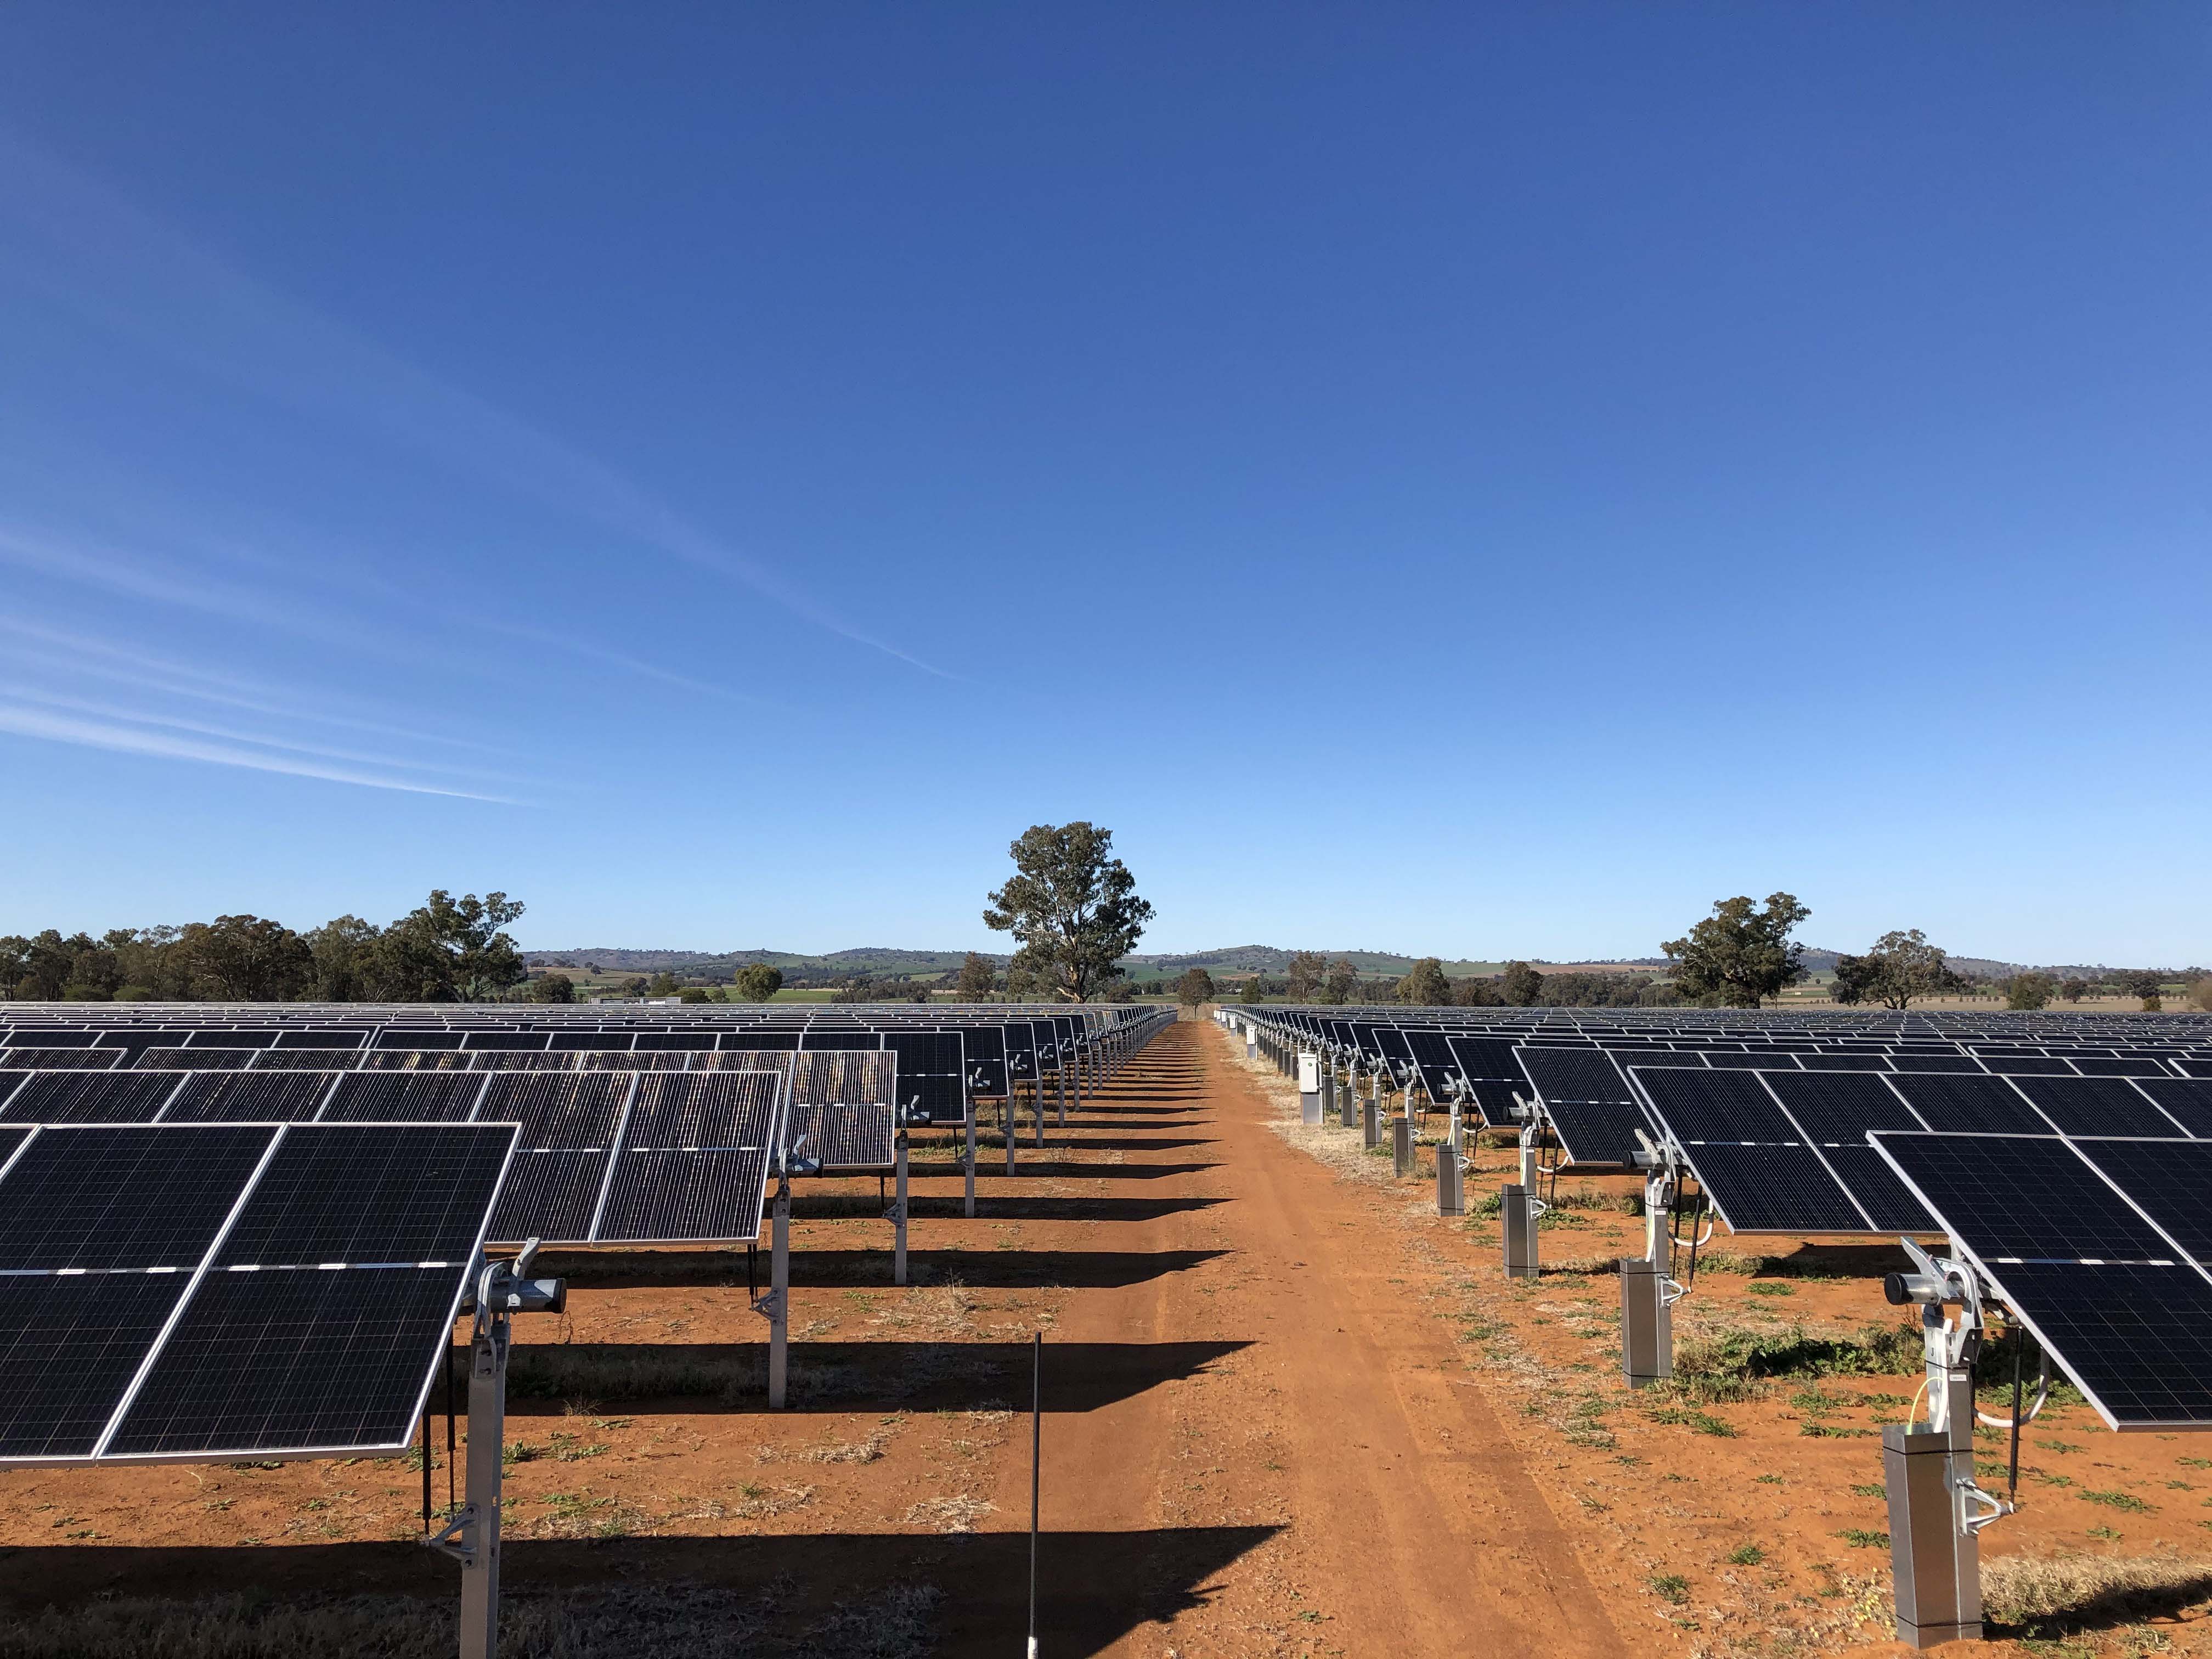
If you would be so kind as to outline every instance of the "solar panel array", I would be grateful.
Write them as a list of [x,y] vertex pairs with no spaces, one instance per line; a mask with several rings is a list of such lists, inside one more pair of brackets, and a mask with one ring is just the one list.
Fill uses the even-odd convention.
[[511,1126],[437,1124],[0,1126],[0,1464],[386,1454],[405,1449],[449,1334],[516,1136]]

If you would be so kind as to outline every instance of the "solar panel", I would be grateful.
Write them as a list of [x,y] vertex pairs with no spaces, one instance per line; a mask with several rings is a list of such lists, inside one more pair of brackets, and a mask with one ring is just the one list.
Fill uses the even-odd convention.
[[15,1135],[15,1155],[0,1176],[0,1462],[395,1453],[406,1448],[479,1246],[483,1223],[514,1141],[510,1127],[394,1125],[367,1128],[167,1124],[47,1127]]
[[2110,1077],[2030,1077],[2018,1078],[2015,1085],[2060,1132],[2069,1135],[2121,1135],[2172,1138],[2183,1133],[2179,1127],[2126,1080]]
[[1931,1130],[1953,1133],[2047,1134],[2051,1127],[2008,1080],[1989,1076],[1916,1075],[1899,1078],[1894,1085]]
[[151,1121],[180,1084],[175,1073],[69,1072],[33,1073],[7,1101],[6,1115],[13,1121],[52,1123]]
[[337,1079],[337,1073],[299,1072],[239,1073],[194,1073],[185,1078],[161,1115],[161,1122],[258,1122],[304,1121],[314,1119]]
[[0,1066],[40,1070],[107,1070],[129,1058],[127,1051],[118,1048],[33,1048],[21,1047],[0,1049]]
[[2212,1079],[2139,1079],[2134,1085],[2152,1100],[2187,1133],[2197,1138],[2212,1139]]
[[[2109,1176],[2148,1155],[2194,1166],[2212,1146],[2184,1141],[2155,1142],[2152,1153],[2114,1151],[2121,1143],[2042,1137],[1878,1133],[1874,1145],[1939,1217],[1955,1253],[1966,1258],[2113,1427],[2125,1431],[2212,1426],[2212,1279],[2118,1190],[2100,1180],[2087,1158],[2093,1151]],[[2201,1184],[2191,1196],[2155,1187],[2146,1195],[2160,1206],[2179,1196],[2201,1212]]]
[[596,1242],[663,1243],[753,1238],[758,1237],[771,1147],[778,1130],[782,1079],[770,1073],[652,1073],[641,1076],[593,1237]]
[[1534,1094],[1541,1102],[1570,1163],[1631,1164],[1638,1150],[1638,1131],[1649,1131],[1650,1123],[1611,1055],[1601,1050],[1522,1047],[1513,1051]]
[[895,1109],[897,1097],[896,1055],[890,1051],[830,1051],[802,1053],[791,1070],[785,1144],[818,1161],[825,1170],[884,1170],[895,1162]]
[[483,1074],[451,1073],[351,1073],[342,1075],[321,1115],[324,1121],[461,1121],[470,1118],[490,1079]]
[[243,1070],[252,1065],[263,1051],[253,1049],[189,1048],[179,1047],[153,1047],[137,1051],[132,1068],[139,1071]]
[[553,1242],[588,1242],[623,1115],[636,1080],[634,1074],[599,1073],[506,1073],[492,1077],[477,1117],[479,1122],[515,1121],[520,1127],[517,1152],[490,1224],[489,1237],[518,1243],[533,1237]]
[[1893,1194],[1875,1191],[1883,1221],[1860,1207],[1833,1164],[1798,1130],[1755,1072],[1638,1066],[1631,1072],[1732,1231],[1793,1234],[1887,1231],[1887,1218],[1896,1210]]
[[884,1034],[883,1047],[896,1054],[898,1084],[902,1097],[900,1103],[914,1121],[925,1123],[964,1122],[969,1109],[963,1040],[959,1032],[898,1031]]

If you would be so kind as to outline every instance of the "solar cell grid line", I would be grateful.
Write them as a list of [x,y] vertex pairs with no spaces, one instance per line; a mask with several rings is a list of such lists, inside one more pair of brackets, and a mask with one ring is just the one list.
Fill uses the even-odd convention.
[[16,1121],[60,1124],[89,1122],[147,1122],[155,1118],[186,1075],[172,1073],[101,1072],[33,1072],[8,1101],[7,1115]]
[[1913,1073],[1897,1076],[1892,1085],[1932,1131],[1957,1133],[2044,1134],[2054,1133],[2050,1123],[2008,1079],[1987,1075]]
[[0,1070],[0,1117],[4,1117],[14,1096],[33,1073],[25,1070]]
[[465,1121],[473,1115],[494,1074],[463,1073],[385,1073],[359,1072],[341,1074],[319,1117],[319,1121]]
[[824,1170],[885,1170],[894,1165],[897,1087],[896,1053],[889,1051],[824,1051],[802,1054],[790,1073],[785,1121],[785,1146],[818,1160]]
[[542,1071],[574,1071],[578,1056],[571,1051],[528,1050],[478,1050],[469,1053],[471,1072]]
[[2014,1084],[2059,1132],[2072,1136],[2101,1134],[2171,1139],[2185,1137],[2186,1132],[2127,1080],[2120,1078],[2051,1077],[2030,1076],[2013,1079]]

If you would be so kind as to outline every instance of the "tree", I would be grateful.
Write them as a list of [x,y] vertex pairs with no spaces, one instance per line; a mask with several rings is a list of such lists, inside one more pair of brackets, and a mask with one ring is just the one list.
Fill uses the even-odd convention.
[[1415,1006],[1449,1006],[1451,1001],[1451,988],[1449,981],[1443,972],[1440,959],[1431,957],[1418,960],[1409,972],[1397,982],[1395,994],[1398,1002]]
[[2190,1000],[2200,1010],[2212,1013],[2212,976],[2197,979],[2189,989]]
[[1322,1001],[1330,1005],[1340,1006],[1348,1003],[1357,991],[1358,978],[1357,971],[1348,958],[1340,957],[1329,966],[1322,988]]
[[2113,982],[2124,994],[2141,998],[2142,1012],[2160,1012],[2162,1008],[2162,994],[2166,975],[2160,970],[2142,969],[2117,972],[2111,976]]
[[2057,988],[2057,982],[2050,975],[2030,971],[2014,975],[2003,982],[2008,1007],[2012,1010],[2024,1012],[2039,1010],[2045,1007]]
[[1542,994],[1545,976],[1525,962],[1515,961],[1507,963],[1503,972],[1501,988],[1504,1001],[1511,1006],[1536,1006]]
[[218,916],[212,923],[188,925],[179,940],[205,993],[218,1000],[258,1002],[288,1000],[298,995],[311,981],[314,963],[306,940],[278,922],[247,915]]
[[1906,932],[1891,931],[1880,937],[1864,956],[1839,956],[1836,965],[1833,996],[1841,1004],[1878,1001],[1889,1009],[1903,1012],[1916,999],[1960,993],[1967,982],[1948,966],[1945,951],[1928,944],[1921,929]]
[[980,1000],[991,995],[997,988],[997,975],[990,960],[981,953],[971,951],[966,954],[958,975],[957,988],[958,994],[965,1000]]
[[2059,994],[2070,1003],[2077,1004],[2094,988],[2087,979],[2075,976],[2067,978],[2059,985]]
[[751,1003],[764,1003],[771,1000],[782,987],[784,977],[780,969],[767,963],[753,963],[741,969],[733,978],[732,988],[738,1000]]
[[556,971],[550,971],[530,981],[529,994],[531,1000],[542,1003],[568,1005],[575,1002],[575,992],[573,980],[566,974]]
[[678,995],[680,988],[672,971],[663,969],[653,975],[647,985],[645,994],[653,999],[664,999]]
[[1245,1005],[1256,1005],[1265,1000],[1266,985],[1263,978],[1256,974],[1245,982],[1239,1000]]
[[1136,895],[1133,876],[1121,860],[1110,856],[1112,833],[1084,821],[1061,826],[1034,825],[1009,847],[1017,873],[990,896],[983,920],[993,930],[1012,933],[1033,967],[1048,971],[1052,988],[1066,1000],[1079,1002],[1122,974],[1117,962],[1133,949],[1153,914],[1153,906]]
[[307,996],[312,1000],[336,1002],[380,1000],[383,990],[377,978],[380,930],[362,918],[348,914],[330,921],[303,936],[312,957]]
[[1455,1006],[1484,1007],[1505,1006],[1498,980],[1490,976],[1471,975],[1458,981],[1454,988]]
[[1755,908],[1750,897],[1741,896],[1715,902],[1713,915],[1698,922],[1685,937],[1662,944],[1662,952],[1674,962],[1674,976],[1682,993],[1705,1006],[1752,1008],[1804,976],[1801,945],[1789,942],[1788,934],[1811,913],[1790,893],[1778,892],[1769,896],[1763,910]]
[[1194,1008],[1215,1000],[1217,994],[1215,985],[1207,971],[1200,966],[1188,969],[1176,982],[1177,999],[1182,1005]]
[[1286,985],[1286,994],[1291,1001],[1301,1003],[1312,1001],[1323,982],[1327,969],[1322,957],[1317,952],[1296,952],[1291,958]]

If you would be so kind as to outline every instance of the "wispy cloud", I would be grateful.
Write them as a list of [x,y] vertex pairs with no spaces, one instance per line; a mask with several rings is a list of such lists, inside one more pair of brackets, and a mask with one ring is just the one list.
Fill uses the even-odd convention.
[[212,706],[386,737],[496,753],[493,744],[319,707],[295,689],[209,669],[157,653],[18,617],[0,615],[0,659],[52,672],[91,677]]
[[20,140],[0,133],[0,270],[66,305],[258,394],[345,417],[471,477],[495,480],[509,489],[744,586],[819,627],[943,679],[960,678],[848,621],[775,568],[740,553],[611,467],[489,403],[422,371],[392,352],[229,264],[82,173]]
[[236,746],[63,714],[0,701],[0,731],[65,744],[160,758],[189,761],[313,779],[375,789],[475,800],[502,805],[521,805],[511,798],[337,766],[301,756],[264,753]]

